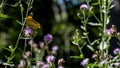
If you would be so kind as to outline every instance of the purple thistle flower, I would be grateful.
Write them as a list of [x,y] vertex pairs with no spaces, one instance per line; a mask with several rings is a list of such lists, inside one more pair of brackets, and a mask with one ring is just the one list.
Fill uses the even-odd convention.
[[42,66],[45,64],[43,61],[40,61],[36,64]]
[[55,57],[52,55],[50,55],[46,57],[47,62],[50,63],[54,62],[55,61]]
[[52,49],[52,53],[55,54],[58,49],[58,46],[53,46]]
[[115,31],[116,30],[110,29],[106,29],[105,32],[107,35],[112,35]]
[[48,34],[44,36],[44,41],[50,43],[52,42],[53,36],[50,34]]
[[117,48],[113,50],[113,52],[115,55],[119,53],[120,51],[120,49],[118,48]]
[[27,27],[27,28],[24,29],[24,33],[26,37],[30,37],[33,33],[33,30],[32,29]]
[[92,57],[94,60],[98,55],[97,54],[93,54]]
[[106,61],[102,61],[98,64],[101,66],[103,66],[105,62]]
[[26,65],[26,61],[24,60],[20,60],[19,65],[18,63],[18,68],[22,68]]
[[53,51],[57,51],[58,50],[58,46],[53,46],[52,49]]
[[88,9],[88,5],[84,4],[83,3],[80,7],[81,10],[87,10]]
[[88,64],[89,59],[87,58],[81,61],[83,62],[79,63],[83,66],[86,66],[84,65]]
[[116,31],[116,29],[114,25],[112,25],[112,28],[104,30],[106,31],[104,32],[108,35],[111,35],[115,33]]
[[45,64],[40,68],[49,68],[51,66],[49,64]]
[[44,47],[45,43],[43,42],[39,42],[39,45],[42,49]]
[[22,56],[26,59],[29,58],[31,54],[31,53],[32,52],[29,51],[25,52],[26,53]]

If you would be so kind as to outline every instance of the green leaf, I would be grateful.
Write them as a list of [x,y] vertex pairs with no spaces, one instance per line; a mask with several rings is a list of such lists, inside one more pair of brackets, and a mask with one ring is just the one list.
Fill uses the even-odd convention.
[[8,61],[8,58],[5,54],[5,57]]
[[24,25],[19,21],[17,20],[15,21],[21,25]]
[[114,7],[115,7],[115,5],[111,5],[110,8],[110,9]]
[[76,58],[81,59],[85,56],[82,54],[79,56],[70,56],[70,58]]
[[0,18],[8,18],[10,17],[4,14],[0,13]]
[[12,51],[8,48],[2,48],[4,49],[10,52]]
[[104,41],[100,43],[99,48],[101,50],[103,50],[109,48],[109,46],[106,41]]
[[16,7],[20,5],[20,3],[18,2],[13,5],[11,5],[9,6]]
[[83,32],[83,35],[86,36],[88,35],[88,32]]
[[88,45],[87,46],[90,50],[94,52],[94,48],[92,46]]
[[92,3],[92,5],[99,5],[100,4],[99,0],[98,2]]
[[93,45],[99,41],[100,40],[95,40],[90,44]]
[[10,56],[10,62],[15,56],[14,54],[11,58]]
[[88,22],[87,24],[91,25],[92,26],[103,26],[101,25],[103,24],[99,23]]
[[14,66],[16,65],[13,64],[3,63],[3,65]]
[[87,29],[83,26],[81,26],[80,25],[81,29],[85,30]]
[[79,43],[75,41],[71,42],[75,45],[79,45]]
[[80,37],[83,39],[87,38],[88,37],[82,36]]

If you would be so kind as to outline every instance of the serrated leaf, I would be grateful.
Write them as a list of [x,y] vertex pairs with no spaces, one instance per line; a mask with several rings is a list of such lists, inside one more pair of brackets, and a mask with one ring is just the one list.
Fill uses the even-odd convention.
[[90,50],[94,52],[94,48],[92,46],[88,45],[87,46]]
[[88,22],[87,24],[91,25],[92,26],[103,26],[101,25],[103,24],[99,23]]

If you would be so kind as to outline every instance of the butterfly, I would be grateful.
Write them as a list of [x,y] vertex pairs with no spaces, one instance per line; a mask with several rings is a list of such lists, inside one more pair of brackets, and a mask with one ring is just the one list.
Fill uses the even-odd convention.
[[33,13],[31,13],[28,17],[27,15],[26,22],[26,26],[33,29],[39,29],[40,27],[40,23],[34,20],[33,17]]

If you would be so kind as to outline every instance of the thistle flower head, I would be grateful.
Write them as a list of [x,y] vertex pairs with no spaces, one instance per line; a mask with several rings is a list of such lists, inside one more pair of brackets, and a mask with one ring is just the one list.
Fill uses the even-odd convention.
[[84,66],[87,64],[88,64],[89,59],[87,58],[83,60],[82,59],[81,65]]
[[53,39],[53,36],[50,34],[48,34],[44,36],[44,41],[48,43],[51,43]]
[[47,62],[50,63],[54,62],[55,61],[55,57],[52,55],[50,55],[46,57]]
[[27,28],[24,29],[24,33],[26,37],[29,37],[33,35],[33,30],[32,29],[27,27]]
[[86,4],[82,4],[80,7],[81,10],[87,10],[88,9],[88,5]]
[[118,48],[117,48],[113,50],[113,52],[115,55],[119,53],[120,51],[120,49]]

